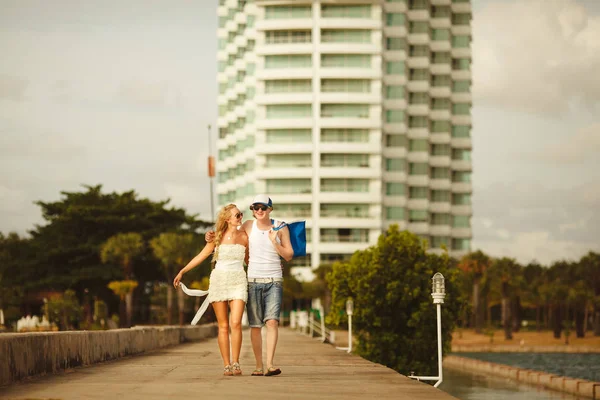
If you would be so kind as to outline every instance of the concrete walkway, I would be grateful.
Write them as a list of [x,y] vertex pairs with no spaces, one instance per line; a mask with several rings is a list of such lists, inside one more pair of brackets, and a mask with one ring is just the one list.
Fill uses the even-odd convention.
[[276,363],[282,370],[282,374],[274,377],[253,377],[249,375],[254,368],[254,361],[249,338],[249,331],[245,330],[241,361],[244,375],[237,377],[224,377],[216,339],[179,345],[145,355],[127,358],[112,362],[74,369],[59,375],[48,376],[0,388],[0,398],[13,399],[145,399],[262,399],[374,399],[419,400],[424,399],[447,400],[455,398],[429,385],[411,380],[390,369],[336,349],[332,346],[285,328],[280,330]]

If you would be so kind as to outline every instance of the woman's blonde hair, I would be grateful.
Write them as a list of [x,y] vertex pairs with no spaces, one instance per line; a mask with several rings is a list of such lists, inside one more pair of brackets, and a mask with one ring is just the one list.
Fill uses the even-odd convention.
[[213,257],[213,261],[216,261],[218,256],[218,249],[223,236],[229,225],[228,221],[231,217],[231,210],[238,207],[234,204],[228,204],[221,209],[217,215],[217,220],[215,224],[215,241],[214,239],[215,248]]

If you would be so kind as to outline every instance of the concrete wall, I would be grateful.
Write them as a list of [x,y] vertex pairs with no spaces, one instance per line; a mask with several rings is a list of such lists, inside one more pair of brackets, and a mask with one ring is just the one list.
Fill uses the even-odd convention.
[[[593,382],[581,379],[577,379],[550,374],[540,371],[517,368],[506,365],[488,362],[469,358],[451,355],[444,358],[443,363],[444,368],[473,372],[497,376],[528,384],[545,387],[545,388],[573,394],[580,397],[589,398],[596,398],[600,399],[600,382]],[[595,391],[596,397],[593,396]]]
[[207,338],[215,337],[217,333],[217,326],[213,324],[197,326],[190,326],[138,327],[105,331],[76,331],[0,334],[0,387],[27,377],[59,372],[70,368],[97,363],[131,355],[139,354],[189,341],[201,340]]

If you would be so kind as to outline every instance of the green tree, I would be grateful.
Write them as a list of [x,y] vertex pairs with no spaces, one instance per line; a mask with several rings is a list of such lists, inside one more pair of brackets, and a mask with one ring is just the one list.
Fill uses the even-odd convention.
[[[170,284],[179,270],[185,266],[199,251],[198,242],[192,234],[181,234],[169,232],[161,234],[150,241],[150,245],[156,258],[160,260],[168,284],[167,291],[167,323],[172,324],[173,294],[173,286]],[[183,326],[184,320],[184,301],[183,292],[180,288],[177,292],[178,297],[179,319],[179,324]],[[210,265],[210,260],[205,260],[204,265]]]
[[512,340],[512,334],[514,326],[513,320],[515,316],[513,304],[518,294],[516,290],[520,285],[521,267],[514,259],[506,258],[501,258],[493,261],[488,273],[495,283],[500,286],[502,310],[502,323],[504,330],[506,340]]
[[[123,269],[124,276],[126,280],[132,280],[133,276],[133,260],[143,252],[144,248],[144,243],[140,234],[136,233],[120,233],[111,237],[102,245],[100,252],[102,263],[115,263],[120,265]],[[125,296],[126,308],[126,326],[130,328],[132,320],[133,291],[137,285]]]
[[[579,262],[579,272],[580,278],[586,281],[590,291],[588,297],[588,302],[592,305],[588,305],[589,308],[593,308],[594,332],[594,336],[600,336],[600,254],[592,252],[590,252],[582,257]],[[587,324],[587,311],[586,313],[585,320]]]
[[479,249],[478,251],[467,254],[459,262],[458,267],[465,273],[471,276],[473,287],[472,302],[474,323],[475,329],[477,333],[482,333],[484,317],[484,308],[482,305],[481,298],[480,285],[486,271],[491,266],[491,258],[481,251]]
[[458,302],[458,269],[452,268],[448,254],[437,255],[428,253],[425,244],[415,235],[406,231],[400,232],[397,225],[393,225],[379,237],[377,245],[362,251],[356,251],[348,263],[335,263],[327,278],[332,295],[332,307],[328,318],[329,322],[338,325],[347,321],[344,311],[346,299],[351,296],[354,300],[353,328],[357,341],[356,352],[367,359],[383,364],[405,374],[412,370],[422,374],[432,374],[436,369],[437,354],[435,345],[437,341],[436,322],[436,310],[431,297],[431,277],[438,271],[446,277],[446,299],[442,308],[443,350],[449,351],[452,333],[460,306]]
[[[111,290],[118,296],[120,301],[119,306],[120,313],[119,320],[122,327],[125,314],[127,314],[125,307],[127,301],[127,297],[130,296],[138,285],[138,282],[134,280],[124,280],[120,281],[112,281],[106,286]],[[130,324],[128,322],[128,327]],[[129,315],[126,316],[129,317]]]
[[[76,328],[83,317],[83,310],[73,290],[68,290],[64,292],[64,294],[51,296],[47,304],[48,314],[50,322],[57,324],[61,330],[70,330]],[[44,313],[44,309],[40,312]]]

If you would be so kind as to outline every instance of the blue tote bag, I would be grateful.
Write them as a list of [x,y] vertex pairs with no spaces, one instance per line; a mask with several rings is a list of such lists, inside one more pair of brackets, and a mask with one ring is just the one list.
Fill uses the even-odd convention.
[[293,257],[295,258],[299,257],[306,256],[306,234],[305,221],[296,221],[298,222],[287,223],[283,222],[278,226],[279,227],[272,229],[276,231],[286,226],[288,227],[290,234],[290,239],[291,243],[294,253]]

